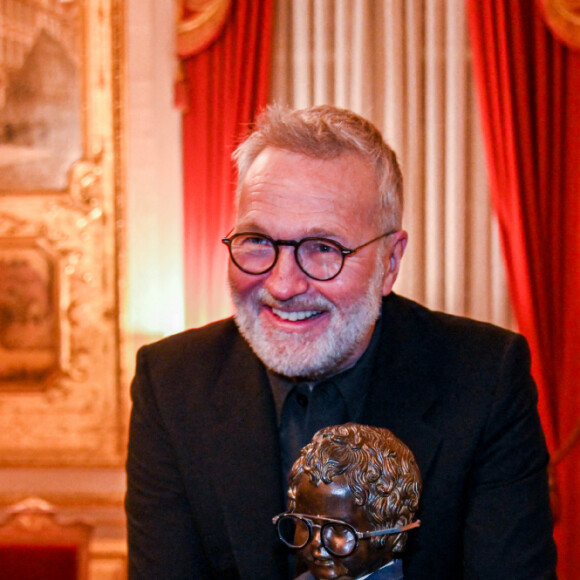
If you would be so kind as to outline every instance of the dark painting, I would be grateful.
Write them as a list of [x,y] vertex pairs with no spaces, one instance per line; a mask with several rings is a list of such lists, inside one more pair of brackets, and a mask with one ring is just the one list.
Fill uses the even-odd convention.
[[0,387],[8,388],[26,383],[37,385],[48,379],[58,366],[59,341],[58,330],[57,284],[52,257],[43,248],[30,244],[8,241],[4,243],[0,242]]
[[[18,46],[23,54],[19,59],[0,61],[0,76],[3,80],[0,93],[0,192],[18,191],[63,190],[68,186],[68,171],[73,163],[82,157],[82,142],[81,119],[82,105],[80,75],[78,63],[78,43],[75,39],[76,18],[75,3],[59,3],[61,12],[50,32],[44,27],[33,26],[34,31],[26,46]],[[2,28],[2,40],[8,45],[17,41],[9,38],[10,22]],[[39,22],[42,8],[36,7],[35,22]]]

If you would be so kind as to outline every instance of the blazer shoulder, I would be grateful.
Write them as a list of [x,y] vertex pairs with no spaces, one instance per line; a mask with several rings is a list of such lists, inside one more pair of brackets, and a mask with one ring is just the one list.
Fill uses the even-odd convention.
[[490,323],[432,310],[411,300],[397,295],[391,294],[384,300],[383,315],[387,321],[387,330],[395,328],[415,334],[421,337],[455,343],[459,345],[480,347],[486,344],[494,345],[504,348],[513,343],[520,343],[527,346],[525,338],[517,333]]
[[223,360],[234,352],[251,353],[251,349],[239,333],[237,327],[232,318],[221,320],[202,327],[188,330],[169,336],[150,344],[142,346],[137,352],[137,362],[139,366],[145,364],[151,373],[166,373],[170,375],[186,370],[193,377],[198,373],[203,376],[208,374],[211,369],[215,369],[220,366]]
[[531,357],[528,342],[521,334],[484,322],[431,310],[408,299],[389,295],[384,303],[382,329],[382,343],[386,352],[390,353],[411,368],[421,365],[429,367],[431,375],[451,369],[471,377],[471,373],[480,374],[487,372],[494,374],[510,367],[517,372],[529,372]]
[[166,337],[152,343],[143,346],[142,349],[153,351],[166,352],[175,352],[185,347],[189,348],[193,345],[201,347],[206,346],[210,348],[221,341],[230,339],[239,334],[238,333],[237,327],[232,317],[210,323],[202,327],[189,329]]

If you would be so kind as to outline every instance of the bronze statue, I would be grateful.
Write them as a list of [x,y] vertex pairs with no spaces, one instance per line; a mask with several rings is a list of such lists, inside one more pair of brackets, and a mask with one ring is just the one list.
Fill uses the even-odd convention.
[[303,448],[290,473],[288,495],[288,511],[273,518],[281,540],[288,546],[296,549],[298,558],[308,569],[299,580],[330,579],[352,580],[368,576],[368,580],[402,580],[402,562],[399,558],[407,540],[407,531],[420,525],[413,517],[418,508],[422,484],[419,468],[410,449],[387,429],[348,423],[319,430],[308,445]]

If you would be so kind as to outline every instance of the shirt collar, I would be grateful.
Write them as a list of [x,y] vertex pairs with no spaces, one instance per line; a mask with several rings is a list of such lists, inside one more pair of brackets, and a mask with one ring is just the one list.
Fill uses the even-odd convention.
[[[382,317],[378,318],[369,345],[354,366],[326,379],[312,383],[312,387],[327,382],[333,382],[345,401],[350,421],[359,422],[367,392],[371,381],[371,377],[380,341],[382,322]],[[267,371],[275,402],[277,415],[279,424],[283,404],[286,397],[297,382],[271,372]]]
[[369,387],[380,340],[382,323],[380,317],[376,324],[369,345],[363,354],[354,366],[344,371],[321,382],[329,381],[334,383],[345,400],[349,415],[349,420],[355,422],[359,422]]

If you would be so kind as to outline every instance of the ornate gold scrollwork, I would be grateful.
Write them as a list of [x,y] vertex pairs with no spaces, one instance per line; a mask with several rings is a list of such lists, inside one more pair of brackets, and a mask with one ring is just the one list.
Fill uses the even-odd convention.
[[580,0],[538,0],[541,11],[548,26],[557,37],[563,42],[572,48],[580,49]]
[[194,55],[204,49],[216,39],[225,24],[231,9],[232,0],[176,0],[177,24],[176,36],[177,40],[177,53],[179,57],[184,58]]

